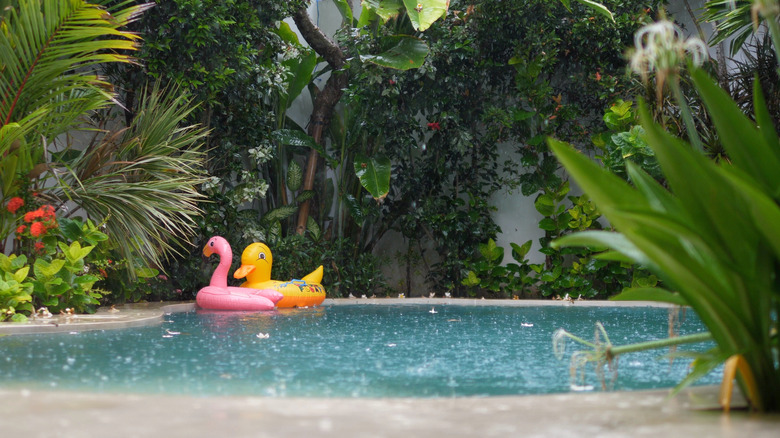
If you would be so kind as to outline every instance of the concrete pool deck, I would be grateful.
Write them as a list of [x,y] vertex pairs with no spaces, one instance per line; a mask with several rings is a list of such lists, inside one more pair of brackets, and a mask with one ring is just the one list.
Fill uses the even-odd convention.
[[[0,433],[4,436],[49,437],[198,437],[202,436],[291,437],[315,436],[334,437],[553,437],[557,438],[574,437],[780,437],[780,415],[759,415],[740,410],[725,414],[716,409],[716,387],[695,387],[669,399],[667,390],[624,392],[590,392],[532,396],[413,399],[406,398],[350,399],[335,398],[321,399],[242,397],[199,397],[30,390],[22,388],[0,388]],[[193,303],[171,304],[156,303],[117,307],[118,312],[101,309],[96,315],[60,316],[23,324],[0,323],[0,335],[65,331],[104,330],[160,323],[166,313],[193,310]],[[328,300],[324,305],[358,304],[495,305],[525,306],[544,305],[592,305],[617,304],[601,302],[450,300],[435,299],[362,299]],[[633,306],[645,306],[649,303],[628,303]]]

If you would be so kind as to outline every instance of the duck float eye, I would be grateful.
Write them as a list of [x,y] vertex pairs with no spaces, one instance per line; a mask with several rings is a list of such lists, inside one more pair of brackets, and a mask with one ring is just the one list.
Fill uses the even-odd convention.
[[260,253],[258,257],[258,259],[260,259],[265,260],[266,258],[266,257],[265,253]]

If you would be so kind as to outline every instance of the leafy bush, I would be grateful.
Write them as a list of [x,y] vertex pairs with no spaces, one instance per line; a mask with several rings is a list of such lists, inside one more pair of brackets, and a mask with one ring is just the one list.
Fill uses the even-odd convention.
[[18,256],[13,253],[10,257],[0,253],[0,321],[9,320],[17,322],[25,321],[28,315],[34,311],[32,300],[32,295],[33,285],[28,279],[30,267],[27,263],[27,259],[25,255]]
[[23,223],[16,228],[16,254],[9,257],[3,255],[0,259],[0,270],[2,277],[0,284],[0,308],[3,314],[2,318],[21,321],[37,309],[45,307],[49,311],[93,312],[105,292],[94,285],[108,275],[100,266],[106,266],[106,261],[93,253],[93,249],[108,238],[90,220],[84,222],[80,219],[56,218],[55,209],[48,204],[26,212],[22,210],[16,211]]
[[[431,289],[452,291],[454,296],[463,295],[463,278],[474,266],[466,266],[480,257],[477,247],[494,238],[500,230],[490,218],[495,209],[489,202],[494,193],[519,187],[525,195],[554,190],[563,183],[557,173],[558,164],[543,142],[546,134],[583,142],[594,128],[593,115],[602,111],[606,103],[626,95],[633,82],[625,74],[623,51],[638,28],[658,2],[606,2],[615,12],[615,23],[574,3],[571,13],[559,2],[529,0],[518,2],[450,2],[451,13],[418,35],[431,49],[422,67],[404,72],[363,66],[351,69],[351,85],[345,92],[344,100],[355,128],[351,144],[357,149],[364,148],[369,156],[384,154],[393,162],[391,191],[379,206],[369,198],[361,206],[374,212],[368,237],[364,237],[367,227],[355,227],[353,232],[367,248],[387,230],[399,230],[412,248],[427,248],[418,242],[428,242],[439,262],[431,265],[426,278]],[[373,51],[383,35],[351,34],[342,37],[351,57]],[[501,159],[499,145],[516,143],[519,159]],[[395,27],[402,30],[406,23],[399,19]]]
[[631,161],[647,172],[657,180],[662,181],[662,173],[652,150],[646,142],[644,129],[637,123],[636,116],[632,108],[634,102],[619,100],[611,106],[604,115],[603,119],[609,130],[594,136],[592,140],[594,145],[600,149],[602,155],[599,157],[606,168],[623,179],[627,179],[626,166],[626,161]]
[[512,256],[516,263],[510,262],[502,265],[504,257],[504,248],[497,246],[491,238],[487,243],[479,245],[479,252],[482,256],[465,264],[468,272],[462,281],[463,285],[470,288],[469,294],[502,298],[510,296],[517,298],[530,291],[530,287],[535,280],[530,274],[532,269],[526,256],[531,247],[532,241],[527,241],[523,245],[511,244],[512,250]]

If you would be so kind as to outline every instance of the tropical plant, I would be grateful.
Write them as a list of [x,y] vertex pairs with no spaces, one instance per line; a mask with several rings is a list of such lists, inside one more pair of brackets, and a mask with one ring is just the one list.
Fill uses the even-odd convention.
[[542,295],[560,298],[584,298],[607,297],[621,291],[635,282],[650,282],[655,285],[656,280],[641,269],[636,269],[629,264],[615,261],[602,260],[593,257],[593,252],[583,248],[570,248],[556,249],[551,247],[551,242],[573,232],[587,230],[601,230],[602,226],[599,221],[601,214],[587,195],[574,196],[568,195],[570,190],[568,180],[553,191],[545,191],[538,196],[534,204],[537,211],[543,216],[539,223],[539,227],[545,234],[539,241],[541,247],[539,251],[545,255],[545,262],[529,265],[535,274],[534,288]]
[[[758,29],[760,18],[767,26],[772,39],[776,42],[780,40],[780,24],[776,21],[780,15],[780,3],[776,0],[710,0],[705,3],[703,19],[710,22],[715,23],[715,31],[711,43],[716,44],[731,39],[729,43],[731,55],[735,55],[744,45],[748,37]],[[776,53],[780,53],[780,47],[775,47]]]
[[[93,144],[82,150],[69,150],[73,157],[62,156],[70,171],[59,178],[60,185],[50,191],[58,198],[72,200],[91,218],[105,222],[106,231],[113,241],[117,257],[127,260],[127,267],[132,275],[136,267],[160,267],[170,255],[188,247],[189,237],[198,233],[195,217],[200,215],[198,204],[204,197],[197,189],[205,180],[203,168],[206,153],[200,148],[206,132],[201,126],[184,124],[193,109],[188,96],[175,88],[163,91],[156,85],[140,92],[136,114],[129,126],[114,133],[107,132]],[[136,263],[139,256],[143,263]]]
[[647,267],[663,279],[668,290],[639,288],[624,293],[622,298],[645,299],[688,305],[699,315],[717,346],[696,359],[691,374],[682,382],[684,386],[728,359],[728,369],[739,368],[738,381],[754,409],[765,411],[780,411],[780,373],[778,335],[780,300],[776,271],[780,258],[780,238],[776,224],[780,223],[780,141],[766,110],[760,88],[754,88],[756,123],[747,118],[733,101],[703,71],[697,70],[691,76],[710,114],[723,146],[731,157],[731,163],[714,163],[653,123],[646,107],[640,105],[640,116],[650,147],[654,150],[670,188],[669,192],[634,164],[626,163],[633,187],[558,140],[549,140],[551,149],[619,232],[590,231],[567,236],[554,243],[555,247],[584,245],[609,250],[603,257],[634,262]]
[[[621,3],[615,22],[595,16],[572,2],[576,17],[557,2],[534,1],[512,2],[450,2],[450,14],[432,24],[424,33],[415,33],[430,49],[421,68],[403,71],[350,62],[350,85],[344,90],[344,117],[334,117],[331,127],[331,146],[325,159],[339,177],[333,180],[339,215],[333,217],[333,236],[351,236],[368,249],[389,230],[398,230],[418,255],[405,260],[427,260],[432,252],[437,262],[420,264],[428,271],[429,286],[434,290],[446,290],[457,296],[462,292],[464,274],[471,259],[479,260],[478,246],[494,238],[499,230],[491,216],[493,195],[520,186],[526,196],[561,184],[555,159],[543,147],[544,134],[556,133],[571,138],[586,140],[590,115],[626,91],[622,51],[634,31],[648,16],[638,3]],[[389,190],[381,205],[365,192],[351,174],[356,153],[369,157],[389,157],[392,168]],[[347,55],[353,59],[380,50],[388,30],[379,26],[374,32],[353,32],[341,36]],[[520,161],[501,158],[505,144],[519,144]],[[396,20],[386,22],[397,30],[408,26],[402,13]],[[582,44],[583,40],[598,41],[598,48]],[[524,11],[541,8],[544,12],[530,16]],[[553,78],[573,78],[553,82]]]
[[644,130],[637,122],[635,113],[633,109],[633,102],[620,99],[605,112],[603,118],[608,130],[593,136],[591,139],[593,143],[600,151],[600,158],[606,168],[623,179],[627,179],[625,164],[629,160],[633,162],[656,179],[660,181],[662,177],[659,166],[652,150],[647,144]]
[[20,0],[17,4],[6,7],[2,12],[3,31],[0,35],[0,61],[4,67],[0,70],[0,149],[2,177],[0,200],[2,204],[16,195],[29,178],[50,177],[50,144],[60,135],[83,123],[82,117],[89,112],[106,107],[111,103],[110,85],[95,72],[96,64],[111,62],[130,62],[130,57],[118,53],[136,49],[137,35],[119,29],[144,9],[142,7],[124,8],[109,15],[104,9],[84,1],[42,0]]
[[[105,70],[118,86],[120,100],[126,109],[126,126],[135,116],[139,95],[147,83],[160,82],[164,88],[175,87],[191,96],[191,103],[197,106],[187,117],[187,124],[199,123],[209,129],[205,151],[208,156],[207,168],[210,178],[203,190],[209,197],[209,204],[201,206],[205,214],[199,239],[207,239],[215,234],[223,235],[232,242],[243,240],[242,229],[233,225],[240,221],[255,226],[264,210],[277,206],[275,190],[267,190],[276,183],[275,167],[271,159],[282,153],[269,134],[285,121],[284,110],[296,94],[290,90],[291,82],[298,91],[311,81],[311,77],[290,79],[293,75],[305,77],[292,62],[298,59],[301,49],[288,41],[290,27],[278,23],[302,5],[301,1],[280,2],[269,0],[206,1],[173,0],[157,3],[152,13],[145,14],[130,27],[145,39],[138,53],[139,63]],[[195,243],[194,248],[202,248],[202,244]],[[133,0],[137,5],[145,0]],[[306,66],[314,60],[307,58]]]
[[18,322],[22,322],[27,319],[26,314],[32,313],[34,309],[32,302],[32,296],[33,284],[27,279],[31,268],[27,263],[27,259],[25,255],[18,256],[13,253],[10,257],[0,253],[0,321],[8,320]]
[[710,0],[704,3],[704,12],[702,18],[706,21],[714,23],[716,31],[709,44],[717,44],[723,42],[732,37],[729,45],[731,56],[735,55],[741,48],[753,29],[753,21],[751,16],[752,0]]
[[665,85],[668,84],[674,99],[679,108],[691,144],[700,152],[704,152],[704,146],[697,130],[692,113],[682,89],[680,82],[680,73],[687,60],[695,66],[701,66],[708,57],[708,50],[704,42],[697,38],[685,38],[681,28],[667,19],[662,19],[655,23],[644,26],[635,33],[634,40],[635,49],[631,57],[630,67],[633,71],[641,75],[643,82],[647,84],[650,74],[655,73],[656,106],[662,106]]
[[[299,9],[292,17],[307,42],[329,64],[331,75],[324,88],[314,99],[310,125],[307,132],[317,145],[324,144],[324,134],[334,114],[336,106],[349,82],[349,68],[361,65],[373,65],[400,71],[420,68],[430,48],[414,33],[420,34],[447,13],[449,0],[421,0],[417,2],[395,0],[363,2],[359,18],[355,19],[351,4],[344,0],[336,1],[348,34],[364,37],[372,34],[376,39],[368,51],[359,52],[357,58],[348,64],[344,48],[324,35],[311,21],[305,8]],[[302,189],[308,191],[313,190],[318,160],[318,148],[311,148],[306,165]],[[302,235],[306,229],[312,201],[307,199],[301,206],[295,231]],[[389,166],[382,164],[382,169],[387,169],[388,180],[372,178],[372,183],[361,179],[361,183],[379,187],[389,186]],[[376,161],[388,163],[386,156],[365,156],[360,160],[353,160],[353,165],[366,164]],[[376,191],[371,195],[382,200],[387,192]],[[330,198],[322,195],[321,203]],[[355,170],[365,174],[362,167]],[[340,163],[349,166],[348,162]]]
[[[166,94],[157,87],[139,87],[138,114],[128,129],[111,132],[110,126],[115,100],[114,88],[98,70],[106,64],[133,63],[128,53],[138,47],[139,35],[122,29],[152,5],[116,2],[109,8],[84,1],[48,0],[22,0],[3,10],[3,32],[0,38],[0,52],[3,62],[0,96],[2,123],[0,138],[3,172],[2,198],[35,195],[64,213],[65,217],[81,212],[103,225],[112,242],[104,244],[116,253],[112,258],[123,260],[123,273],[134,279],[141,267],[160,266],[161,261],[188,241],[199,212],[196,204],[202,197],[194,188],[203,181],[201,171],[203,155],[198,145],[204,134],[201,128],[180,125],[191,110],[186,94]],[[69,251],[72,266],[78,266],[77,253]]]
[[470,294],[478,294],[487,293],[494,297],[506,297],[510,295],[514,298],[518,298],[530,290],[530,286],[537,280],[531,275],[532,269],[526,256],[532,245],[532,240],[527,241],[522,245],[510,244],[512,250],[511,255],[515,262],[509,262],[503,265],[504,253],[504,248],[496,245],[495,240],[489,239],[487,243],[477,246],[481,257],[467,263],[468,272],[462,281],[462,285],[478,290]]
[[58,218],[52,205],[44,205],[37,209],[27,211],[23,216],[22,224],[15,230],[16,253],[9,257],[2,255],[0,262],[4,279],[0,285],[0,302],[4,317],[16,321],[23,321],[37,309],[56,312],[93,312],[106,292],[94,286],[106,277],[105,271],[100,268],[106,261],[99,256],[94,256],[93,249],[109,238],[89,220]]
[[729,89],[734,99],[746,114],[753,114],[753,90],[754,80],[758,80],[766,100],[767,107],[776,128],[780,128],[780,74],[778,70],[778,60],[772,48],[773,44],[770,36],[766,34],[748,40],[745,44],[742,59],[734,61],[734,69],[730,71],[728,78]]

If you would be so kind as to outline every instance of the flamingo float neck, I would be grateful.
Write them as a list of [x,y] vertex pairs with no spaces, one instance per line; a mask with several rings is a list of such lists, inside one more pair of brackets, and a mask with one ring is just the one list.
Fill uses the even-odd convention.
[[203,253],[206,257],[210,257],[211,255],[216,253],[220,259],[219,263],[212,275],[210,282],[210,286],[225,288],[227,288],[227,277],[232,261],[232,251],[228,242],[223,238],[219,236],[215,236],[210,239],[204,248]]

